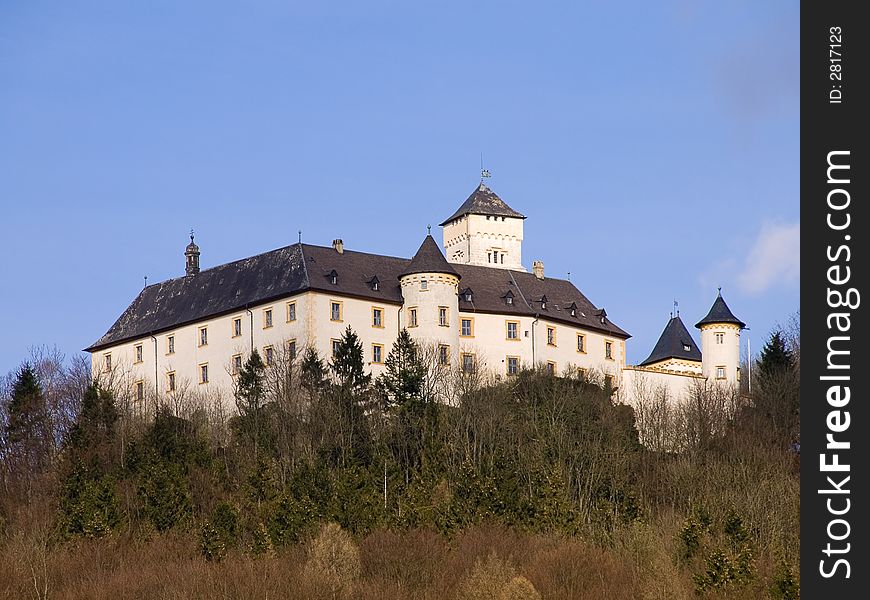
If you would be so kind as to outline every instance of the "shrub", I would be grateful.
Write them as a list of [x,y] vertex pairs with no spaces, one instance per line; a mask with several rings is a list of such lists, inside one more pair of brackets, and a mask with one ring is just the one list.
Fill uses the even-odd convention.
[[354,585],[361,575],[361,563],[360,552],[348,533],[335,523],[327,523],[321,527],[319,534],[311,540],[308,550],[308,558],[304,568],[306,576],[320,587],[329,591],[332,598],[348,598],[352,593]]
[[491,600],[499,597],[516,576],[512,566],[498,557],[495,553],[490,553],[484,561],[477,560],[473,568],[460,584],[457,599],[462,600]]
[[239,513],[231,504],[222,501],[215,509],[210,520],[203,524],[200,535],[200,551],[207,560],[220,560],[224,558],[228,550],[237,544],[239,529]]
[[537,591],[534,586],[529,580],[522,576],[515,576],[504,586],[498,598],[500,600],[541,600],[541,596]]

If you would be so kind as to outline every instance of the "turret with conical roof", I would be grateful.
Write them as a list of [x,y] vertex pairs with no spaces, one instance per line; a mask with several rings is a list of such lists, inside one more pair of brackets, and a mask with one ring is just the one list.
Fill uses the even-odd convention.
[[695,325],[701,332],[702,356],[703,354],[702,371],[708,380],[722,383],[737,384],[740,378],[739,366],[740,362],[740,331],[745,328],[746,324],[736,317],[726,303],[719,287],[719,292],[707,315]]
[[460,207],[442,223],[444,246],[447,258],[451,263],[476,265],[525,271],[522,260],[523,221],[526,217],[509,206],[482,181]]
[[190,241],[185,250],[185,254],[186,266],[185,271],[187,276],[191,276],[200,273],[200,252],[199,248],[194,241],[194,233],[191,229],[190,236]]
[[642,362],[639,366],[659,368],[670,370],[699,373],[701,369],[702,353],[678,314],[671,316],[658,341],[647,359]]
[[438,356],[454,362],[459,354],[459,324],[458,288],[460,276],[444,256],[431,235],[427,235],[417,252],[398,276],[404,302],[402,326],[407,328],[412,337],[436,343],[440,348]]

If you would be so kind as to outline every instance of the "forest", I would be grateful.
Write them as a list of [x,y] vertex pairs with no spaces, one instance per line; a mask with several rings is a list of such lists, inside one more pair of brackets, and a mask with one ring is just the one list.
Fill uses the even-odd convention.
[[508,378],[440,367],[434,352],[402,332],[387,356],[385,374],[374,379],[366,372],[359,337],[348,327],[334,356],[327,360],[309,348],[298,356],[280,355],[268,367],[256,351],[247,356],[230,398],[207,396],[182,386],[170,397],[151,396],[136,403],[122,374],[94,379],[85,360],[67,360],[55,350],[38,349],[0,383],[0,598],[99,598],[610,599],[799,598],[799,326],[796,318],[773,332],[752,364],[752,390],[700,387],[680,402],[656,390],[633,407],[618,403],[608,381],[595,375],[530,368]]

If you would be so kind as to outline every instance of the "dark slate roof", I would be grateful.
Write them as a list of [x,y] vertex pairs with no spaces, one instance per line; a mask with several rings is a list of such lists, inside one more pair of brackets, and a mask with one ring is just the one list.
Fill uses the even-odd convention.
[[[173,279],[147,286],[102,337],[86,350],[91,352],[129,340],[145,337],[205,319],[244,310],[246,306],[253,306],[312,290],[397,305],[404,304],[398,277],[409,269],[414,260],[345,250],[342,254],[330,247],[301,244],[289,246],[201,271],[196,275]],[[541,317],[623,338],[631,336],[606,318],[598,316],[598,310],[570,281],[548,278],[540,280],[530,273],[480,266],[447,264],[462,279],[463,285],[474,290],[472,302],[459,298],[460,311]],[[514,296],[513,304],[508,306],[503,298],[510,291]],[[542,310],[540,300],[545,295],[548,300],[546,308]],[[379,280],[378,291],[373,290],[372,278]],[[569,306],[576,303],[575,317],[570,315]],[[333,271],[337,274],[335,285],[330,275]]]
[[511,208],[497,195],[482,182],[480,184],[453,215],[439,225],[443,226],[460,217],[469,214],[489,215],[511,217],[525,219],[526,217]]
[[736,324],[742,329],[746,327],[746,324],[734,316],[722,297],[720,290],[718,295],[707,315],[694,326],[699,329],[702,325],[720,323],[731,323]]
[[421,273],[445,273],[457,276],[459,275],[452,265],[447,261],[431,234],[428,234],[418,250],[406,268],[401,272],[399,276]]
[[[672,358],[701,362],[703,356],[691,335],[678,315],[671,318],[665,328],[648,358],[642,362],[640,366],[648,365]],[[685,350],[685,346],[689,346],[689,350]]]

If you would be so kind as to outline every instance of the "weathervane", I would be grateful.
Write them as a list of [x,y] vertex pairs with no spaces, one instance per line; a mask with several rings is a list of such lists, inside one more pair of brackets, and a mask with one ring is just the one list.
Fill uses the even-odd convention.
[[483,155],[482,152],[480,156],[481,176],[481,183],[483,183],[486,178],[490,178],[491,176],[491,172],[487,169],[484,168],[483,163]]

